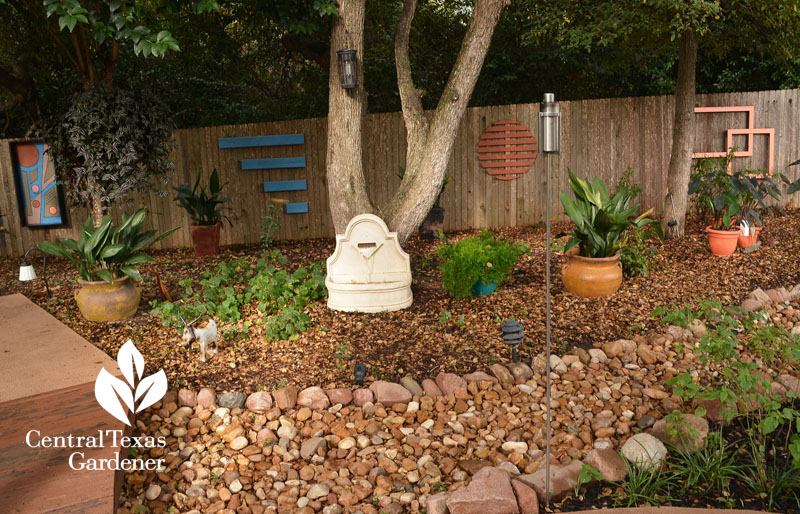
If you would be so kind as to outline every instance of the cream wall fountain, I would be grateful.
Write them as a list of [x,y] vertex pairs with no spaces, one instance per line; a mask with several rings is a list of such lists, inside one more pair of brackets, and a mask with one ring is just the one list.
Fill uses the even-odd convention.
[[390,232],[383,220],[373,214],[363,214],[353,218],[349,223],[344,234],[336,234],[336,248],[332,256],[327,259],[327,271],[326,284],[329,294],[328,307],[334,310],[368,312],[390,311],[406,308],[412,304],[410,258],[400,247],[396,233]]

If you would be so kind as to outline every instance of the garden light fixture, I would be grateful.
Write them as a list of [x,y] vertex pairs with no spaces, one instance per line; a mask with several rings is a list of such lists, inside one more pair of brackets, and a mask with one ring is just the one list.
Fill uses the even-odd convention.
[[341,87],[345,89],[352,89],[358,87],[357,60],[357,54],[355,49],[349,48],[348,33],[345,31],[345,48],[337,51],[339,72]]
[[501,328],[503,342],[511,348],[512,354],[512,362],[518,363],[517,346],[522,343],[524,336],[523,325],[513,319],[505,322]]
[[551,203],[551,154],[560,154],[561,120],[560,106],[555,100],[553,93],[545,93],[540,105],[539,120],[539,140],[540,150],[547,155],[546,231],[546,374],[546,411],[547,437],[545,467],[545,506],[549,508],[550,494],[550,465],[551,443],[551,375],[550,365],[551,351],[551,295],[550,291],[551,275]]
[[33,265],[29,263],[28,258],[29,253],[35,250],[41,252],[43,256],[43,278],[45,285],[48,299],[52,297],[46,274],[46,264],[47,254],[37,247],[33,247],[25,252],[23,258],[23,262],[20,268],[19,277],[19,281],[31,281],[37,278]]
[[357,385],[362,386],[364,385],[364,378],[365,380],[367,370],[365,365],[362,363],[356,363],[354,369],[354,378]]

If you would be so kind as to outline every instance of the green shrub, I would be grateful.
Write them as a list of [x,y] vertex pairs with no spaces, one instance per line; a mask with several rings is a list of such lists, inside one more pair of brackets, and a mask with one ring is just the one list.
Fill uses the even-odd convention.
[[196,180],[193,187],[186,183],[174,188],[178,193],[174,200],[189,214],[194,225],[205,226],[213,226],[225,219],[230,223],[229,218],[222,213],[230,207],[223,205],[232,202],[230,198],[219,196],[225,184],[220,185],[218,173],[215,167],[210,175],[208,191],[207,192],[205,186],[200,184],[202,173],[198,173]]
[[630,229],[619,249],[620,257],[624,273],[628,276],[648,276],[651,270],[659,269],[655,258],[659,253],[648,241],[657,238],[659,233],[645,229],[644,230]]
[[454,297],[461,298],[471,296],[473,287],[479,280],[485,283],[495,282],[498,286],[505,281],[510,270],[517,262],[521,254],[528,252],[528,247],[523,243],[516,243],[505,240],[497,240],[491,232],[483,231],[479,236],[467,238],[455,243],[448,244],[439,250],[439,254],[442,259],[440,266],[444,288]]

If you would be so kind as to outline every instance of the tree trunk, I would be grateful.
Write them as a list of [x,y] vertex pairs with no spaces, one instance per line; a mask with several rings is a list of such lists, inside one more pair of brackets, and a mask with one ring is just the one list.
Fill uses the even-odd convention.
[[105,208],[99,195],[100,194],[92,194],[92,209],[91,213],[92,221],[94,227],[99,227],[102,221],[105,212]]
[[[362,136],[366,110],[366,94],[364,89],[362,67],[365,0],[340,0],[337,14],[333,20],[331,38],[330,61],[328,126],[326,165],[327,171],[327,186],[330,209],[336,233],[343,233],[350,219],[357,215],[376,211],[368,198],[363,170]],[[345,48],[345,34],[349,46],[357,51],[358,88],[344,89],[340,85],[337,50]]]
[[[418,95],[412,84],[408,62],[408,43],[399,40],[396,44],[398,80],[407,128],[409,145],[424,145],[421,151],[415,148],[409,148],[405,175],[385,214],[385,219],[390,229],[397,232],[399,240],[404,243],[418,227],[434,204],[443,182],[457,132],[483,64],[498,18],[509,0],[478,0],[475,5],[471,21],[455,64],[430,124],[418,120]],[[407,0],[398,29],[398,38],[409,38],[403,24],[406,17],[413,16],[413,0]]]
[[[682,238],[685,230],[685,222],[688,204],[688,186],[691,172],[694,137],[694,124],[695,82],[698,41],[695,31],[687,30],[681,36],[679,42],[678,80],[676,87],[672,147],[668,172],[668,188],[673,197],[666,200],[664,221],[677,221],[677,226],[671,227],[667,224],[664,231],[667,238]],[[675,217],[673,215],[672,200],[674,200]]]

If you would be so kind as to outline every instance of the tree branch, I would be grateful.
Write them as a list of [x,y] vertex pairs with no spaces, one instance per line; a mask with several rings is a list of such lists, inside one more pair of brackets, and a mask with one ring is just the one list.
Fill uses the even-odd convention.
[[419,93],[414,86],[409,57],[409,44],[411,25],[415,12],[416,0],[406,0],[398,24],[395,40],[395,52],[397,79],[406,131],[406,174],[403,178],[404,181],[410,181],[418,170],[428,133],[429,125],[425,116]]

